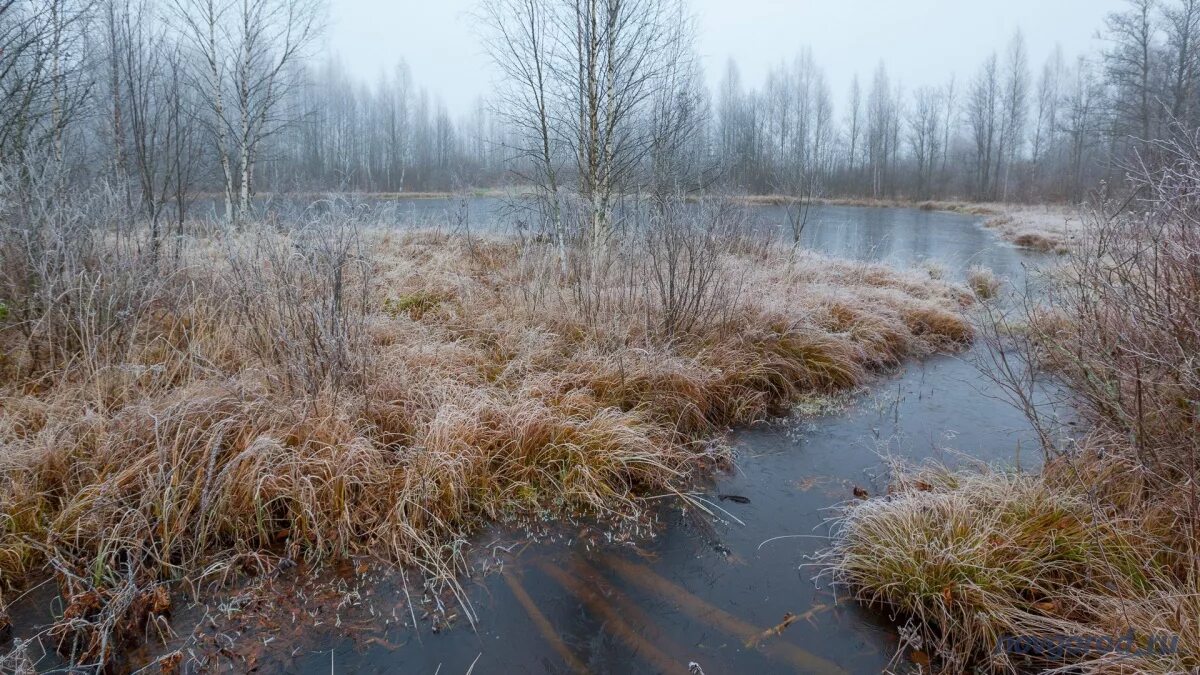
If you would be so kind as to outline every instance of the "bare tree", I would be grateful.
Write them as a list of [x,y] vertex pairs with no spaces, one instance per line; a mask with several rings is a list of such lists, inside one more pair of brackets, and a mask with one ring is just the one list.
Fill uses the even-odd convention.
[[848,112],[846,121],[849,147],[847,155],[848,169],[849,173],[853,175],[855,171],[855,164],[859,148],[862,122],[861,117],[861,90],[857,73],[855,74],[851,83]]
[[975,167],[975,178],[974,193],[977,198],[990,198],[993,193],[993,163],[995,159],[998,140],[1000,119],[1000,92],[1001,88],[998,61],[994,53],[985,60],[971,87],[967,104],[967,117],[975,147],[974,163]]
[[[597,251],[610,239],[613,228],[611,212],[617,196],[640,185],[639,175],[662,135],[663,126],[655,123],[656,95],[666,88],[678,90],[678,80],[689,68],[681,63],[690,53],[692,36],[690,20],[677,0],[494,0],[485,4],[482,11],[491,32],[489,51],[502,72],[514,82],[504,96],[510,118],[527,139],[520,155],[535,162],[544,193],[558,192],[559,154],[572,157],[579,195],[587,206],[588,243]],[[663,108],[660,96],[658,112],[671,111],[667,126],[678,129],[678,99]]]
[[180,75],[183,55],[167,33],[166,27],[152,5],[144,0],[108,0],[104,13],[111,61],[107,68],[111,85],[117,88],[104,97],[110,104],[114,163],[125,186],[124,194],[130,211],[138,209],[149,223],[151,255],[157,257],[161,244],[161,229],[164,212],[173,203],[181,226],[190,192],[195,147],[185,90]]
[[1164,28],[1169,55],[1171,106],[1172,118],[1188,126],[1196,121],[1197,108],[1195,99],[1197,95],[1197,81],[1200,77],[1200,0],[1175,0],[1162,9]]
[[265,140],[278,133],[297,118],[296,112],[283,109],[290,91],[298,85],[299,69],[292,67],[303,59],[320,34],[323,16],[322,0],[171,0],[180,33],[197,58],[198,72],[193,74],[193,81],[206,102],[210,114],[208,122],[215,144],[223,180],[227,220],[238,221],[250,211],[256,163]]
[[1081,56],[1073,70],[1068,90],[1064,99],[1061,127],[1068,144],[1069,168],[1069,182],[1068,189],[1071,199],[1082,198],[1087,182],[1085,174],[1089,164],[1088,158],[1099,137],[1099,104],[1101,93],[1101,84],[1096,80],[1091,64]]
[[909,144],[916,171],[914,196],[920,199],[926,199],[930,197],[932,186],[933,168],[941,150],[941,95],[936,89],[929,87],[921,87],[914,92],[913,108],[909,120]]
[[875,73],[867,104],[867,129],[866,146],[871,182],[871,195],[878,198],[891,193],[893,189],[893,180],[892,171],[898,144],[900,121],[899,97],[892,91],[886,68],[881,61]]
[[560,169],[564,140],[561,128],[557,126],[552,62],[556,60],[555,41],[550,32],[553,27],[552,9],[546,0],[487,0],[482,6],[481,17],[491,33],[487,43],[490,56],[506,79],[499,89],[496,109],[513,131],[511,149],[515,154],[517,176],[536,187],[540,203],[549,222],[559,253],[560,273],[567,274],[567,234],[560,192]]
[[64,135],[71,123],[83,114],[90,84],[85,76],[82,43],[91,8],[90,2],[68,0],[0,0],[0,162],[24,160],[26,153],[49,148],[55,160],[61,162],[64,156]]
[[939,172],[940,176],[939,185],[944,190],[949,180],[948,170],[952,138],[957,126],[957,119],[955,115],[957,96],[956,77],[952,75],[942,90],[942,101],[944,105],[943,114],[943,137],[941,145],[941,162]]
[[1157,93],[1154,84],[1154,73],[1158,56],[1156,43],[1158,31],[1155,21],[1157,0],[1129,0],[1128,11],[1110,13],[1105,22],[1105,36],[1111,46],[1103,52],[1106,77],[1114,89],[1112,114],[1122,133],[1136,135],[1143,144],[1151,138],[1155,127]]
[[1032,143],[1032,171],[1031,180],[1035,186],[1039,185],[1044,174],[1048,155],[1055,146],[1058,130],[1058,117],[1061,95],[1060,91],[1064,68],[1061,49],[1056,49],[1046,60],[1039,81],[1036,99],[1037,105]]
[[[703,176],[710,173],[707,160],[703,155],[703,144],[697,142],[703,139],[709,121],[703,92],[703,79],[693,55],[690,40],[676,40],[673,44],[674,52],[664,53],[664,71],[649,101],[649,173],[646,186],[660,213],[665,209],[674,196],[703,189]],[[675,21],[684,26],[683,30],[689,34],[693,31],[690,17],[683,15],[682,4],[675,7],[680,14]]]
[[555,16],[557,46],[554,72],[562,87],[568,112],[563,118],[573,142],[580,192],[588,204],[591,246],[599,250],[612,234],[611,210],[615,196],[633,184],[636,173],[651,147],[652,137],[644,121],[645,108],[665,76],[673,72],[670,58],[686,51],[680,43],[691,43],[690,24],[676,0],[564,0]]
[[754,130],[751,118],[751,105],[743,91],[740,72],[735,62],[731,58],[727,63],[718,91],[716,144],[727,183],[738,190],[750,182],[753,160]]
[[1023,35],[1018,31],[1011,40],[1006,56],[1003,101],[1003,115],[999,148],[997,154],[997,179],[1001,174],[999,163],[1003,163],[1003,184],[1001,192],[1001,199],[1007,201],[1009,195],[1010,173],[1022,149],[1027,112],[1027,104],[1029,85],[1028,63]]

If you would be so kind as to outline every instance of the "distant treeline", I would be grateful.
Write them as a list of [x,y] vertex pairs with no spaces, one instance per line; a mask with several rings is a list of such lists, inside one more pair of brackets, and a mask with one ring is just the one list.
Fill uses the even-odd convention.
[[[454,116],[402,61],[373,82],[362,81],[314,51],[324,11],[319,0],[0,0],[0,163],[51,156],[76,179],[108,178],[150,217],[185,211],[187,196],[200,191],[222,193],[230,215],[246,207],[255,192],[344,190],[381,192],[436,191],[517,184],[540,171],[530,154],[529,131],[502,92],[481,98],[468,114]],[[709,91],[684,31],[675,32],[670,74],[606,140],[619,144],[647,129],[646,138],[670,138],[671,188],[684,192],[712,191],[885,198],[1050,201],[1079,199],[1106,180],[1119,180],[1128,161],[1175,122],[1194,128],[1200,121],[1200,0],[1133,0],[1099,27],[1107,45],[1100,53],[1067,56],[1057,50],[1041,65],[1030,64],[1023,38],[1018,32],[966,77],[947,74],[944,85],[905,90],[890,77],[884,63],[865,79],[832,84],[808,48],[770,72],[764,83],[744,83],[735,60],[725,64],[717,91]],[[629,156],[642,167],[623,188],[654,190],[657,150],[650,141],[645,152]],[[583,170],[577,154],[548,156],[566,182]],[[481,26],[507,10],[484,5]],[[654,136],[652,127],[663,123],[685,132]]]

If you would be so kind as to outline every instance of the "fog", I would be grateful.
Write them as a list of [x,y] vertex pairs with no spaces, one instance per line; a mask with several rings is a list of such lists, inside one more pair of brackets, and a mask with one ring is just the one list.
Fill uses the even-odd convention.
[[[1025,34],[1032,63],[1039,63],[1059,44],[1068,58],[1095,48],[1104,15],[1122,6],[1121,0],[904,0],[852,0],[840,2],[817,2],[810,0],[691,0],[698,24],[697,48],[710,81],[716,81],[729,58],[735,58],[746,82],[758,82],[770,67],[808,45],[823,68],[840,102],[855,72],[867,79],[882,59],[894,79],[908,89],[927,84],[940,84],[952,74],[968,78],[987,54],[1003,47],[1018,28]],[[415,79],[437,93],[455,113],[465,112],[477,97],[487,94],[494,76],[480,46],[472,16],[477,0],[440,0],[436,2],[409,0],[331,0],[326,50],[338,56],[353,74],[372,80],[403,57],[412,68]]]

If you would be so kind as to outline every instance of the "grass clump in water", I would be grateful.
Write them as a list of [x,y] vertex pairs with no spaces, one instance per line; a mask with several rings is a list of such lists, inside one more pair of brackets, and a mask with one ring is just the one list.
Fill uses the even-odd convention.
[[1001,281],[991,269],[983,266],[972,266],[967,272],[967,286],[972,290],[976,297],[982,300],[994,299],[1001,287]]
[[[1145,531],[1140,521],[1096,510],[1093,498],[1080,486],[1071,469],[1064,465],[1049,468],[1044,475],[927,470],[897,475],[890,496],[848,505],[841,514],[833,547],[824,554],[827,575],[840,586],[853,589],[854,599],[871,606],[885,607],[916,630],[909,634],[909,647],[935,655],[944,671],[963,672],[980,665],[994,672],[1070,667],[1071,672],[1183,672],[1196,667],[1200,634],[1191,619],[1200,608],[1196,592],[1183,592],[1176,573],[1195,564],[1173,551],[1163,532]],[[1151,637],[1165,639],[1171,650],[1142,654],[1097,650],[1065,657],[1050,650],[1039,654],[1004,648],[1005,640],[1067,638],[1113,640],[1126,637],[1130,630],[1143,650]]]

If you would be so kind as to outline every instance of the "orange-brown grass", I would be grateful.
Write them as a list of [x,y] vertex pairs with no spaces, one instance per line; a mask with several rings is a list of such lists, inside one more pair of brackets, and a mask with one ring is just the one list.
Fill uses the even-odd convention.
[[989,268],[981,266],[972,266],[967,273],[967,284],[978,299],[985,300],[994,298],[999,291],[1002,284],[1001,279]]
[[[1040,475],[998,472],[952,472],[934,468],[897,472],[888,497],[847,505],[841,513],[835,546],[825,554],[826,574],[865,604],[889,610],[908,624],[907,647],[934,657],[936,672],[1001,672],[1162,673],[1193,672],[1200,663],[1200,604],[1194,556],[1177,544],[1169,509],[1139,494],[1146,475],[1136,467],[1099,446],[1088,449],[1086,461],[1054,462]],[[1101,640],[1095,647],[1065,654],[1052,651],[1060,638]],[[1057,639],[1038,653],[1003,646],[1015,640]],[[1146,650],[1152,637],[1160,644],[1158,651]],[[1128,648],[1119,646],[1132,633]],[[1097,503],[1096,488],[1105,493]]]
[[10,588],[52,572],[72,617],[54,634],[79,663],[108,661],[163,608],[158,583],[259,568],[275,557],[324,557],[370,550],[450,582],[460,563],[463,538],[484,521],[544,513],[631,516],[651,497],[675,493],[720,458],[704,440],[725,427],[760,419],[811,393],[845,390],[909,356],[955,347],[973,336],[961,310],[970,298],[964,290],[922,275],[776,250],[722,254],[716,265],[751,291],[734,294],[706,323],[664,335],[654,294],[620,274],[594,279],[588,296],[604,300],[584,312],[573,278],[559,275],[553,249],[511,239],[374,231],[355,235],[353,254],[337,254],[328,279],[308,266],[319,257],[288,234],[248,232],[188,243],[170,280],[131,318],[130,339],[102,352],[9,330],[2,335],[9,348],[0,418],[0,576]]

